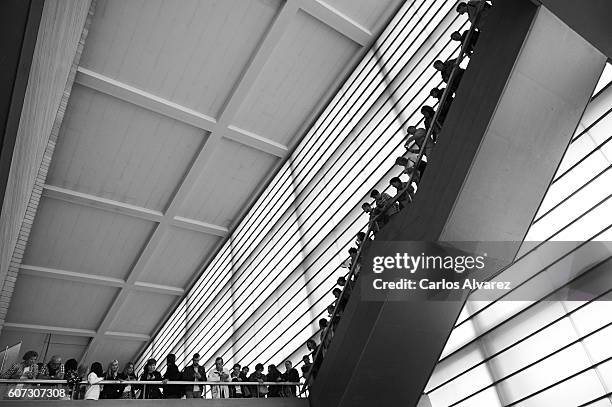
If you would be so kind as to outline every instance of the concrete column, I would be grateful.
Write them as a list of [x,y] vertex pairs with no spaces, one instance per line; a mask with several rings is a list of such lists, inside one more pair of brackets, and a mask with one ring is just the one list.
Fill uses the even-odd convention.
[[[472,60],[463,79],[414,203],[394,219],[377,237],[377,241],[521,241],[525,235],[593,91],[606,62],[605,56],[546,9],[538,7],[528,0],[496,0]],[[419,399],[464,303],[465,294],[457,301],[374,302],[362,301],[358,294],[351,297],[311,393],[312,407],[392,405],[415,406]],[[376,247],[365,256],[362,273],[372,272],[367,259],[376,255]],[[505,261],[510,262],[519,248],[518,244],[506,254]],[[360,282],[354,293],[360,293]]]

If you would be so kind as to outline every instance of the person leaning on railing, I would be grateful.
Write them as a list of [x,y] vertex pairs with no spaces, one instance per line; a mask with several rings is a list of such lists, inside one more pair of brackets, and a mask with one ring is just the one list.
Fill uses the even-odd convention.
[[[238,383],[242,381],[241,376],[241,367],[239,363],[234,364],[230,373],[230,381],[233,383]],[[243,386],[237,385],[230,385],[229,388],[229,398],[244,398],[242,390]]]
[[[134,363],[128,362],[125,366],[123,370],[119,375],[119,379],[125,381],[135,381],[138,379],[135,373]],[[121,399],[135,399],[136,397],[135,392],[136,390],[134,385],[127,383],[129,384],[124,384],[122,390]]]
[[[292,366],[292,362],[288,360],[284,361],[285,371],[281,376],[281,381],[288,382],[299,382],[299,374],[297,370]],[[297,386],[283,386],[282,391],[282,395],[285,397],[297,397]]]
[[67,393],[66,399],[76,399],[79,392],[79,384],[83,378],[78,374],[78,363],[76,359],[70,359],[65,362],[64,368],[64,375],[63,379],[67,382]]
[[[17,362],[12,365],[6,370],[0,374],[0,378],[5,379],[36,379],[38,376],[38,367],[36,363],[38,356],[37,352],[30,350],[23,355],[21,362]],[[0,386],[0,395],[2,398],[6,397],[11,386]],[[18,384],[13,388],[26,388],[28,385]]]
[[[249,381],[249,376],[248,374],[249,370],[249,366],[243,366],[240,371],[239,377],[240,381],[245,382]],[[248,386],[241,386],[242,396],[244,398],[248,398],[252,397],[251,391],[250,390]]]
[[[262,383],[266,381],[266,376],[263,372],[264,368],[263,364],[259,363],[255,365],[255,371],[249,377],[248,381],[253,382],[258,382]],[[267,386],[263,385],[251,385],[249,389],[252,397],[259,398],[265,397],[268,391]]]
[[36,361],[38,357],[38,353],[30,350],[23,355],[22,362],[17,362],[12,365],[0,375],[1,379],[36,379],[38,376],[38,367]]
[[[277,368],[275,364],[270,364],[268,367],[268,371],[265,381],[270,382],[278,382],[282,380],[280,371]],[[268,397],[272,398],[275,397],[281,397],[281,386],[277,386],[269,385],[268,388]]]
[[93,362],[91,366],[89,374],[87,376],[87,385],[84,398],[86,400],[98,400],[100,396],[101,388],[103,386],[96,384],[104,380],[104,376],[103,369],[101,363],[97,362]]
[[[195,353],[192,358],[192,365],[185,367],[182,372],[183,380],[188,381],[207,381],[206,371],[204,367],[199,365],[200,357],[200,353]],[[185,392],[186,398],[201,398],[203,391],[203,385],[187,385],[185,388]]]
[[[163,380],[174,381],[180,381],[184,379],[176,364],[176,358],[175,354],[169,353],[166,358],[166,370],[163,376]],[[184,391],[184,386],[178,385],[165,385],[163,389],[164,391],[164,398],[169,399],[179,399],[183,397]]]
[[[121,398],[123,391],[124,386],[121,384],[105,384],[100,394],[100,399],[117,399]],[[119,361],[115,359],[110,362],[104,375],[104,380],[115,380],[115,381],[120,379],[119,366]]]

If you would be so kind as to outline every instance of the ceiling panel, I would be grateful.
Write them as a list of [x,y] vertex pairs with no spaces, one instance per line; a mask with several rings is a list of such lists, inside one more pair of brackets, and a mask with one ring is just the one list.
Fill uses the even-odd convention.
[[100,362],[106,371],[107,367],[111,360],[117,359],[120,365],[119,368],[122,372],[126,363],[132,361],[133,356],[136,354],[143,344],[142,342],[105,338],[104,342],[101,343],[99,347],[92,352],[92,354],[88,354],[89,365],[95,361]]
[[118,288],[100,286],[65,280],[30,276],[22,273],[18,278],[7,316],[7,322],[95,330],[98,326],[118,291]]
[[118,311],[115,319],[109,327],[109,331],[137,333],[140,334],[150,334],[158,323],[161,315],[165,315],[168,309],[176,299],[178,297],[150,292],[132,291]]
[[160,248],[151,259],[142,273],[139,277],[139,281],[184,288],[193,276],[194,270],[199,269],[205,259],[212,249],[221,239],[220,237],[187,230],[170,227],[165,234],[159,246]]
[[391,7],[395,7],[397,0],[326,0],[321,2],[337,10],[343,15],[369,30],[373,30],[386,10]]
[[97,2],[96,11],[81,61],[81,65],[94,71],[211,116],[216,116],[238,78],[273,20],[281,5],[281,0],[101,0]]
[[229,226],[255,190],[277,162],[277,158],[229,140],[221,140],[215,154],[211,157],[193,189],[187,197],[179,213],[182,216],[222,226]]
[[64,362],[69,359],[74,358],[78,360],[82,355],[90,339],[89,337],[51,334],[44,333],[15,330],[11,328],[3,328],[2,338],[0,336],[0,350],[2,350],[7,346],[11,346],[16,344],[22,342],[19,354],[20,358],[27,350],[35,350],[39,355],[38,362],[48,362],[53,355],[60,355]]
[[[46,182],[68,191],[47,189],[38,207],[22,264],[35,266],[19,276],[8,321],[150,335],[171,309],[178,296],[141,291],[139,287],[108,288],[98,280],[96,285],[49,278],[44,269],[48,268],[125,280],[136,263],[137,281],[185,288],[223,238],[172,226],[172,217],[180,216],[230,229],[281,159],[270,153],[283,150],[265,139],[289,146],[300,139],[298,132],[327,101],[330,91],[345,78],[348,63],[363,48],[338,31],[350,33],[365,42],[354,22],[371,30],[398,0],[332,0],[329,7],[317,0],[298,0],[279,13],[286,0],[97,0],[79,66],[93,72],[80,71],[81,84],[73,85]],[[105,364],[114,357],[123,363],[144,345],[134,338],[100,335],[87,344],[86,361],[99,360]],[[172,116],[204,127],[233,124],[245,132],[232,134],[236,141],[214,137],[215,142],[208,145],[209,133],[168,117]],[[201,151],[187,186],[169,213],[163,214]],[[229,113],[219,125],[214,122],[234,89],[240,90]],[[66,342],[64,353],[83,353],[84,343]],[[134,217],[144,213],[155,217],[165,225],[155,234],[156,223]],[[1,338],[8,341],[30,332],[3,330]],[[44,334],[31,334],[32,347],[44,340]],[[297,4],[319,16],[315,18],[302,11],[294,12]],[[85,206],[90,199],[106,209]],[[259,146],[269,153],[245,145]],[[150,210],[143,212],[129,204]],[[165,111],[166,117],[151,110]]]
[[237,126],[286,145],[294,139],[298,130],[338,76],[347,65],[360,46],[321,22],[299,10],[285,34],[280,41],[242,105],[234,121]]
[[62,201],[43,197],[40,204],[35,222],[25,254],[23,262],[25,264],[83,273],[119,278],[125,278],[154,228],[154,223],[148,221]]
[[47,183],[73,190],[109,199],[157,210],[163,210],[167,205],[177,185],[182,179],[189,165],[207,137],[204,131],[112,97],[75,84],[59,136],[55,154],[51,165]]

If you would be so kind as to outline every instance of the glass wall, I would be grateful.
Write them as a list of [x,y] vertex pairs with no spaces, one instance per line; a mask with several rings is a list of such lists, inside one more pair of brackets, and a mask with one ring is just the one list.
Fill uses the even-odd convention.
[[[426,392],[433,406],[597,406],[609,406],[612,387],[612,348],[609,344],[612,333],[612,261],[607,254],[612,246],[612,91],[612,67],[608,64],[534,220],[516,262],[503,273],[520,275],[523,282],[508,297],[493,301],[478,301],[478,291],[473,293],[453,331],[440,360],[426,388]],[[543,241],[562,242],[563,251],[545,251],[547,246],[534,243]],[[545,280],[549,289],[536,291]],[[600,245],[606,250],[593,250]],[[539,295],[527,297],[526,292]]]
[[162,361],[168,353],[175,353],[180,367],[189,362],[192,353],[199,352],[206,367],[210,369],[216,356],[224,357],[226,365],[237,363],[253,367],[255,363],[279,363],[288,358],[296,364],[306,352],[304,342],[318,332],[317,322],[333,299],[331,291],[338,277],[349,271],[338,266],[345,260],[356,233],[365,229],[367,219],[360,208],[372,188],[387,189],[389,179],[402,171],[393,165],[396,157],[402,154],[406,127],[422,120],[418,109],[424,104],[435,105],[428,92],[442,82],[431,65],[435,59],[444,59],[459,48],[459,43],[450,40],[450,32],[467,28],[467,19],[454,13],[455,2],[444,0],[415,0],[406,2],[375,44],[304,137],[251,209],[204,270],[196,283],[140,356],[137,364],[140,369],[147,358],[152,357]]

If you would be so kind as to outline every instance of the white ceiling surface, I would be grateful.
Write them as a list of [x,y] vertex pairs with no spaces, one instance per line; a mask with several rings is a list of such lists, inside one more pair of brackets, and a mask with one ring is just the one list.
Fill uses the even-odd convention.
[[290,0],[286,3],[278,0],[98,0],[44,191],[0,341],[0,347],[23,340],[22,348],[90,361],[133,358],[144,345],[277,166],[310,123],[395,8],[400,0]]

